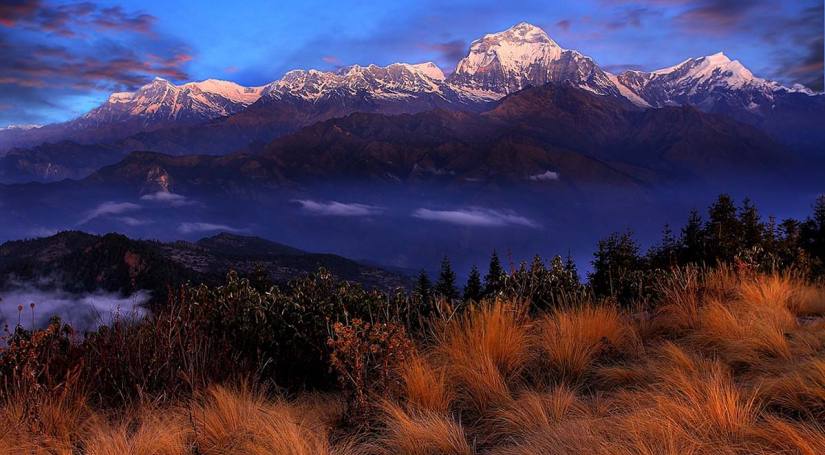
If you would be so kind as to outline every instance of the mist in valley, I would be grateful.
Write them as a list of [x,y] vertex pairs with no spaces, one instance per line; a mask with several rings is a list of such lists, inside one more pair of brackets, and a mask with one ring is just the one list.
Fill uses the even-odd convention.
[[739,204],[746,197],[753,201],[764,216],[806,218],[818,191],[815,184],[786,185],[744,178],[742,182],[671,186],[637,189],[606,187],[571,188],[553,180],[513,186],[475,185],[408,185],[337,183],[310,186],[297,190],[254,190],[234,194],[197,190],[137,194],[132,190],[102,190],[68,185],[61,198],[39,195],[37,187],[26,193],[0,192],[0,202],[10,217],[0,227],[0,240],[47,236],[63,230],[80,230],[92,233],[120,232],[130,237],[165,241],[195,240],[222,232],[257,236],[312,252],[331,253],[413,273],[421,269],[434,271],[445,255],[462,275],[474,264],[483,269],[494,249],[506,263],[515,266],[537,254],[547,258],[557,255],[573,257],[581,270],[587,271],[598,241],[616,231],[631,231],[645,249],[659,240],[665,223],[677,233],[693,208],[702,214],[722,191],[731,194]]

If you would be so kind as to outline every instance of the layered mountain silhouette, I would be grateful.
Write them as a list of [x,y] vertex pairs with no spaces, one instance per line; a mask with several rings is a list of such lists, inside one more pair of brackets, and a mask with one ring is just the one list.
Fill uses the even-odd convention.
[[[134,92],[113,94],[102,106],[71,122],[37,128],[0,130],[0,153],[7,152],[0,160],[0,177],[5,181],[54,180],[83,177],[96,167],[114,163],[131,151],[150,151],[176,155],[222,155],[234,152],[259,153],[270,141],[320,122],[359,113],[389,115],[414,114],[436,110],[467,113],[472,119],[479,112],[489,122],[502,99],[525,89],[549,84],[570,86],[606,100],[605,105],[627,106],[626,112],[665,109],[664,114],[650,113],[639,118],[656,119],[694,111],[672,109],[687,106],[754,126],[799,153],[815,151],[824,133],[812,127],[825,116],[825,96],[798,86],[791,88],[754,76],[745,66],[721,53],[687,60],[675,66],[651,72],[630,71],[612,75],[579,51],[563,49],[540,28],[523,22],[508,30],[486,35],[471,44],[468,54],[448,77],[433,63],[353,66],[330,72],[311,70],[292,70],[282,78],[259,87],[243,87],[230,82],[213,80],[177,85],[159,78]],[[577,143],[564,145],[570,150],[581,151],[594,134],[605,139],[627,141],[627,129],[611,133],[578,129]],[[584,125],[598,126],[599,113],[591,102],[577,110]],[[532,103],[529,115],[534,116],[557,109],[550,96],[542,104]],[[600,147],[632,150],[636,145],[601,142]],[[726,122],[732,136],[747,130]]]
[[471,185],[521,184],[554,187],[597,185],[640,187],[677,181],[709,179],[733,171],[740,173],[775,170],[789,163],[783,149],[758,130],[722,116],[704,113],[690,106],[643,110],[623,99],[601,96],[567,83],[528,88],[505,97],[496,107],[480,114],[439,109],[415,114],[392,115],[360,113],[320,122],[274,141],[255,153],[244,152],[220,156],[174,156],[149,152],[134,152],[119,163],[104,168],[85,179],[83,184],[127,188],[142,194],[163,191],[194,193],[234,191],[241,187],[265,189],[294,187],[334,182],[431,183]]

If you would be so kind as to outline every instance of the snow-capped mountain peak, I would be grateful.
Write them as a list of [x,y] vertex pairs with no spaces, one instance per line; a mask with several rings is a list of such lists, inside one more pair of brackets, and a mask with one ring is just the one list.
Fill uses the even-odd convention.
[[336,71],[324,72],[316,70],[292,70],[285,74],[283,78],[268,85],[264,90],[268,97],[278,99],[284,96],[296,97],[315,102],[328,96],[346,94],[353,95],[364,93],[376,99],[400,99],[425,94],[442,94],[445,78],[443,72],[432,62],[418,64],[394,63],[384,67],[373,65],[364,66],[354,65],[340,68]]
[[531,43],[543,43],[558,47],[555,41],[550,38],[544,30],[537,26],[526,22],[521,22],[504,31],[485,35],[482,39],[476,41],[489,41],[506,42],[518,44]]
[[504,31],[487,35],[471,44],[468,55],[458,63],[455,71],[448,80],[458,92],[472,99],[485,100],[494,100],[532,85],[543,85],[549,82],[557,82],[568,81],[579,87],[603,95],[619,95],[619,90],[606,74],[589,58],[575,51],[563,49],[540,28],[527,22],[522,22]]
[[770,109],[777,91],[792,91],[777,83],[757,77],[738,60],[733,60],[720,51],[715,54],[686,60],[676,65],[647,73],[638,71],[628,71],[616,77],[618,81],[652,106],[657,107],[672,105],[693,105],[705,110],[713,111],[717,109],[725,111],[734,110],[746,112],[755,112],[761,109]]
[[424,62],[426,63],[414,64],[399,64],[405,66],[412,70],[428,77],[434,80],[445,80],[445,76],[443,72],[437,65],[432,62]]
[[642,108],[688,105],[710,112],[735,113],[740,119],[769,115],[786,100],[809,102],[799,95],[825,97],[802,86],[785,87],[775,82],[757,77],[739,61],[721,53],[687,59],[676,65],[650,72],[628,71],[615,75],[601,69],[594,60],[574,50],[563,48],[539,27],[523,21],[506,30],[485,35],[472,42],[468,52],[448,77],[433,63],[345,66],[334,71],[294,70],[262,87],[245,87],[230,81],[211,79],[178,85],[159,77],[132,91],[112,93],[103,104],[77,119],[61,124],[39,128],[24,137],[20,129],[1,130],[6,137],[15,136],[14,141],[6,139],[6,146],[27,146],[69,138],[85,141],[120,137],[170,126],[195,124],[237,114],[254,104],[259,107],[250,110],[250,118],[267,122],[267,112],[288,112],[284,117],[298,117],[294,124],[355,112],[407,113],[437,108],[483,109],[486,104],[528,87],[554,83],[565,83],[604,96],[623,98]]
[[674,82],[682,83],[687,82],[694,84],[711,83],[715,86],[725,86],[731,88],[740,88],[747,84],[763,84],[767,81],[755,77],[751,72],[737,60],[731,60],[724,53],[720,52],[715,54],[703,57],[689,59],[677,65],[654,71],[650,73],[652,78],[670,79]]
[[113,93],[104,104],[81,117],[79,127],[97,126],[114,122],[136,121],[149,128],[163,125],[170,122],[196,122],[229,115],[238,112],[256,101],[261,95],[263,87],[244,87],[233,82],[211,79],[199,82],[191,82],[178,86],[163,78],[157,77],[150,82],[140,87],[133,92],[121,92]]
[[216,95],[235,102],[248,105],[253,103],[260,97],[263,87],[246,87],[230,81],[214,79],[208,79],[203,81],[186,83],[181,86],[182,89],[197,90],[204,93]]
[[470,77],[491,71],[496,67],[507,73],[522,73],[529,70],[532,65],[549,63],[559,58],[563,50],[541,28],[523,22],[507,30],[487,35],[471,44],[469,54],[458,63],[455,74]]

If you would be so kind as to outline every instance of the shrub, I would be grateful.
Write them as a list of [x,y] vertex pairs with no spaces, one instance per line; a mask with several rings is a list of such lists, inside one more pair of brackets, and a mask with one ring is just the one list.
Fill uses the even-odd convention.
[[349,396],[350,407],[349,416],[352,422],[366,425],[371,416],[372,404],[376,398],[400,392],[402,385],[402,380],[398,373],[402,365],[412,357],[413,346],[404,329],[401,325],[393,323],[370,323],[355,318],[348,326],[338,322],[333,327],[333,336],[327,341],[331,349],[330,363],[337,373],[340,383]]

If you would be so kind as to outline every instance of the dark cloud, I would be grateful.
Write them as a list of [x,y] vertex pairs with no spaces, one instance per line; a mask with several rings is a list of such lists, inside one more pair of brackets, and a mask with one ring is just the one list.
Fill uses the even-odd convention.
[[615,30],[630,27],[640,28],[646,18],[652,17],[661,16],[661,12],[647,7],[632,7],[630,8],[626,8],[617,14],[617,18],[607,23],[606,26],[609,30]]
[[20,28],[54,34],[64,37],[79,37],[83,35],[82,30],[91,28],[144,33],[151,33],[156,18],[151,15],[139,12],[135,13],[127,12],[120,6],[110,7],[102,7],[90,2],[83,2],[63,4],[55,4],[38,0],[31,0],[13,1],[0,7],[0,24],[8,28]]
[[0,123],[41,123],[44,114],[37,113],[66,110],[68,104],[73,112],[79,108],[68,100],[73,96],[88,96],[101,92],[132,90],[158,76],[174,80],[185,80],[189,78],[186,68],[193,57],[189,47],[180,41],[163,36],[154,29],[155,18],[151,15],[126,11],[120,7],[102,7],[90,2],[59,4],[42,1],[26,1],[3,5],[0,10],[0,104],[15,106],[14,112],[0,112]]
[[698,33],[726,34],[735,33],[744,25],[748,25],[748,21],[754,11],[773,11],[776,7],[774,0],[603,0],[604,3],[634,7],[626,11],[627,15],[623,20],[612,23],[616,29],[626,25],[639,26],[643,17],[649,14],[658,14],[666,9],[670,9],[678,11],[673,18],[674,24],[686,30]]
[[560,29],[564,31],[569,31],[572,24],[572,21],[568,19],[564,19],[557,22],[556,22],[555,26]]
[[684,26],[716,33],[726,33],[739,26],[746,21],[752,11],[758,8],[771,5],[772,1],[764,0],[698,0],[689,2],[683,2],[689,5],[688,9],[677,17],[677,21]]
[[816,91],[822,92],[825,88],[825,77],[823,74],[825,67],[823,64],[823,48],[825,42],[821,36],[816,40],[812,41],[807,58],[797,65],[789,67],[788,77],[790,77],[800,81],[800,83]]
[[150,53],[142,54],[130,47],[111,41],[99,45],[99,52],[91,53],[84,53],[64,47],[35,44],[10,45],[0,44],[0,60],[3,66],[3,75],[0,79],[0,84],[11,84],[28,87],[77,88],[116,88],[131,89],[143,84],[156,75],[172,79],[185,79],[189,76],[182,68],[192,58],[185,48],[169,49],[170,53],[162,56]]
[[658,13],[663,21],[666,15],[671,21],[666,25],[683,35],[707,37],[708,35],[766,46],[768,56],[773,56],[773,61],[765,62],[764,76],[772,77],[786,84],[800,83],[816,90],[822,90],[823,82],[823,8],[823,0],[797,0],[796,7],[789,11],[774,0],[600,0],[605,4],[629,11],[624,18],[607,24],[609,31],[631,26],[643,25],[645,14]]
[[[800,52],[787,52],[780,46],[781,51],[775,53],[777,62],[775,76],[800,83],[816,91],[823,91],[823,79],[825,79],[825,65],[823,65],[823,52],[825,28],[825,4],[821,3],[805,9],[803,13],[797,17],[783,21],[780,29],[792,46]],[[774,30],[764,36],[767,41],[774,41],[781,44],[783,36],[778,36]]]
[[40,8],[39,1],[29,1],[23,0],[19,1],[11,0],[0,2],[0,25],[7,27],[13,27],[20,20],[24,18],[29,17]]
[[446,42],[436,43],[432,43],[424,46],[425,48],[439,52],[443,61],[453,62],[457,62],[465,56],[468,48],[466,41],[462,40],[451,40]]
[[151,33],[156,19],[154,16],[145,13],[129,14],[124,11],[120,6],[113,7],[100,10],[100,14],[94,18],[93,23],[98,26],[106,29],[121,30],[128,30],[143,33]]

